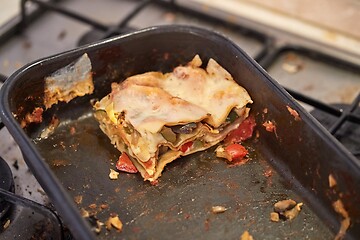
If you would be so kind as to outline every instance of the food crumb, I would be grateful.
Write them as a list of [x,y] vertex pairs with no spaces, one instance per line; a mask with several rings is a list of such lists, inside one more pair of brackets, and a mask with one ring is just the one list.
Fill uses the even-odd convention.
[[288,200],[283,200],[279,201],[274,204],[274,212],[270,214],[270,217],[271,221],[276,222],[280,221],[275,219],[277,219],[277,217],[275,215],[277,212],[279,220],[280,219],[287,220],[291,220],[295,218],[300,212],[303,205],[303,203],[296,203],[294,200],[290,199],[286,199]]
[[81,216],[85,218],[90,216],[89,212],[83,208],[80,209]]
[[118,179],[119,173],[116,171],[112,169],[110,169],[109,177],[111,180],[115,180]]
[[286,199],[288,200],[283,200],[279,201],[274,204],[274,211],[280,213],[278,212],[283,212],[287,210],[289,210],[295,207],[296,206],[296,202],[295,201],[291,199]]
[[279,214],[276,212],[272,212],[271,211],[270,216],[271,221],[275,222],[279,222],[280,218],[279,219]]
[[75,196],[74,199],[75,203],[77,204],[81,204],[83,199],[83,196],[81,195],[77,195],[79,196]]
[[8,228],[10,226],[11,220],[9,219],[4,223],[3,228],[4,229]]
[[111,230],[112,227],[116,228],[118,231],[122,231],[123,224],[122,223],[118,216],[119,215],[114,215],[116,216],[110,216],[106,223],[104,224],[106,224],[106,228],[107,230]]
[[295,110],[290,107],[291,106],[286,106],[288,111],[289,111],[290,114],[294,117],[295,121],[301,121],[301,119],[299,113]]
[[109,207],[109,205],[107,204],[101,204],[100,207],[101,209],[105,209]]
[[89,207],[90,209],[94,209],[98,206],[94,203],[92,204],[90,204]]
[[266,131],[271,132],[275,132],[276,134],[276,124],[275,126],[274,122],[267,120],[269,121],[264,122],[266,123],[261,124],[265,127]]
[[240,240],[254,240],[254,239],[250,234],[248,231],[243,231],[245,232],[241,235]]
[[213,206],[212,208],[212,212],[216,214],[218,213],[222,213],[226,211],[227,209],[223,206]]
[[329,187],[332,188],[336,186],[337,184],[336,180],[335,179],[332,174],[329,174]]

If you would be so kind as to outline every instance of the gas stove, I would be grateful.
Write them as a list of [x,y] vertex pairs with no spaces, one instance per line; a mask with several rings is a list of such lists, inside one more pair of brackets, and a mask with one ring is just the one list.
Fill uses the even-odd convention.
[[[6,24],[0,28],[0,74],[2,82],[21,66],[43,57],[72,49],[85,44],[151,26],[166,24],[177,24],[194,25],[213,30],[227,36],[241,47],[277,80],[308,111],[355,156],[360,160],[360,57],[287,32],[271,28],[242,17],[193,1],[152,1],[148,0],[142,1],[127,0],[119,1],[87,1],[83,0],[71,1],[55,1],[23,0],[21,4],[21,13]],[[0,194],[0,235],[1,239],[71,239],[71,235],[62,224],[45,193],[27,167],[19,149],[5,127],[1,124],[0,138],[2,143],[0,147],[0,185],[2,190]]]

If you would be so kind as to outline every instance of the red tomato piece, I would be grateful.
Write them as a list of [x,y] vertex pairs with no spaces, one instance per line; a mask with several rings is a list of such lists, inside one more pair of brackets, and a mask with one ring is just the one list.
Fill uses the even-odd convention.
[[192,147],[193,143],[191,140],[190,142],[188,142],[184,144],[180,147],[180,150],[184,153],[190,149]]
[[138,171],[134,165],[131,161],[126,153],[122,153],[119,158],[116,164],[116,169],[118,169],[118,170],[130,173],[137,173]]
[[254,128],[255,128],[256,124],[254,116],[251,115],[240,124],[238,128],[230,132],[224,140],[225,143],[239,143],[252,137]]
[[225,149],[225,151],[229,157],[228,160],[231,161],[236,160],[240,160],[245,157],[248,153],[248,150],[247,152],[246,148],[239,144],[229,144]]

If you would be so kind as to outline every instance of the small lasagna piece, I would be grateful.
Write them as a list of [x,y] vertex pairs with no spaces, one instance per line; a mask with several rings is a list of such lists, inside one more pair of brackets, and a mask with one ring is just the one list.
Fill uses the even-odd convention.
[[238,128],[241,123],[247,118],[250,109],[246,105],[253,103],[246,90],[235,82],[230,74],[214,60],[210,59],[205,70],[201,68],[202,62],[197,54],[187,65],[176,67],[172,72],[164,74],[159,72],[149,72],[133,76],[120,83],[112,83],[112,92],[94,104],[96,118],[99,122],[102,130],[122,153],[127,155],[141,174],[144,179],[153,182],[161,175],[165,165],[180,157],[210,148],[220,142],[232,131]]
[[92,71],[91,61],[86,53],[74,62],[58,70],[49,76],[45,78],[44,104],[46,109],[50,108],[53,104],[57,104],[59,102],[68,102],[75,98],[75,97],[82,96],[93,93],[94,89],[92,74],[91,69]]

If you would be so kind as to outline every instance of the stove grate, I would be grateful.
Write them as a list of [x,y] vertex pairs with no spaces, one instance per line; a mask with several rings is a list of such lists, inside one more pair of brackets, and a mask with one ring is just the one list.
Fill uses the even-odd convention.
[[[240,33],[249,37],[254,38],[262,42],[262,49],[253,57],[260,65],[266,69],[274,63],[281,53],[290,49],[296,51],[300,52],[316,59],[360,73],[360,66],[354,64],[317,51],[313,49],[309,49],[298,46],[279,46],[277,39],[269,35],[246,27],[238,23],[215,16],[209,12],[191,8],[179,3],[179,1],[171,0],[157,0],[153,1],[147,0],[138,1],[137,5],[132,11],[128,12],[116,26],[109,26],[81,14],[62,7],[55,3],[61,1],[48,1],[46,2],[38,0],[22,0],[21,5],[22,27],[26,27],[30,19],[26,10],[26,3],[30,2],[37,5],[42,11],[52,11],[63,15],[91,26],[97,31],[96,34],[87,34],[94,35],[96,39],[82,39],[79,44],[83,44],[86,42],[99,40],[134,30],[129,24],[130,20],[146,9],[151,4],[155,4],[170,11],[183,13],[210,22],[222,24]],[[310,105],[319,110],[337,117],[337,121],[329,128],[329,132],[334,135],[347,122],[355,123],[360,126],[360,116],[354,112],[359,108],[359,95],[350,106],[343,109],[335,107],[329,104],[324,103],[318,100],[294,90],[284,87],[295,99]],[[1,129],[4,124],[0,124]],[[2,77],[3,81],[5,77]]]

